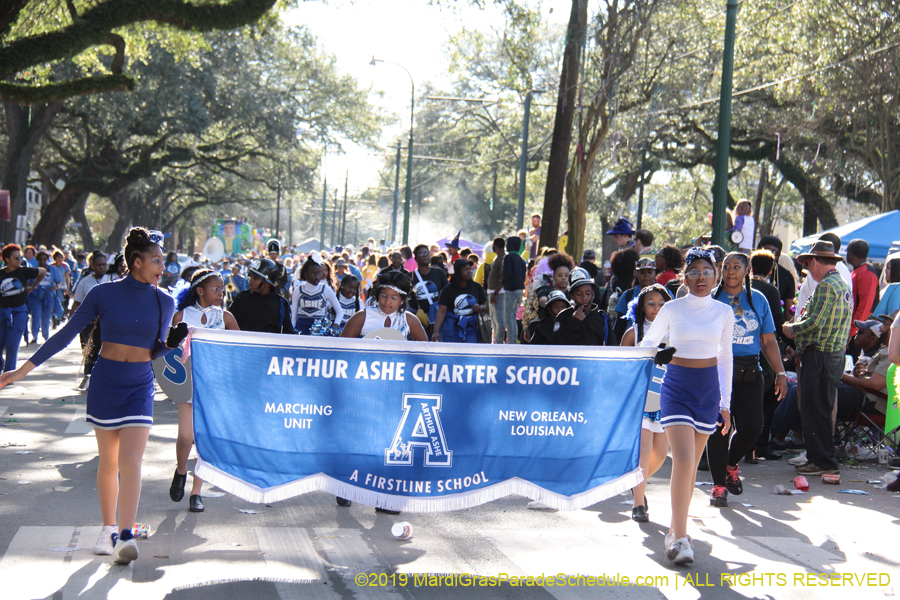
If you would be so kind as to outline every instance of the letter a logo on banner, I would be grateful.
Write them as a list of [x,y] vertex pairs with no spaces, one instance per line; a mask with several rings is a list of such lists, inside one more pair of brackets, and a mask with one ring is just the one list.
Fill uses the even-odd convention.
[[404,394],[402,401],[403,415],[391,443],[391,447],[385,449],[385,465],[412,465],[415,447],[424,449],[424,466],[452,467],[452,451],[448,450],[445,437],[439,415],[441,408],[442,396],[426,394]]

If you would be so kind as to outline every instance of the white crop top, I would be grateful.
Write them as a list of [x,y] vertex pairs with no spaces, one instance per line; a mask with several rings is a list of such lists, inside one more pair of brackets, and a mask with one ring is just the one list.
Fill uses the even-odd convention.
[[[222,307],[214,306],[210,306],[205,309],[196,304],[195,305],[186,307],[182,313],[182,320],[190,326],[208,329],[225,329],[223,313]],[[206,317],[206,323],[203,323],[204,314]]]
[[365,320],[360,333],[360,338],[364,337],[373,331],[386,327],[385,323],[389,318],[389,328],[397,330],[409,340],[410,330],[405,311],[399,311],[389,314],[382,312],[378,306],[365,306]]
[[734,316],[732,308],[724,303],[713,300],[712,295],[700,297],[690,295],[665,303],[641,341],[641,347],[651,347],[658,346],[665,336],[669,335],[669,346],[676,348],[675,357],[690,359],[701,359],[716,358],[720,390],[720,407],[730,410],[733,370],[732,343],[734,324]]

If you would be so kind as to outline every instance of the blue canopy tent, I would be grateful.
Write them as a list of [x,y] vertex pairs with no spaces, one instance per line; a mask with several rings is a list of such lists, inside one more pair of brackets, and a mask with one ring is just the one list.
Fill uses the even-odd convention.
[[[885,260],[893,244],[900,244],[900,219],[900,211],[896,210],[870,217],[828,230],[839,236],[843,245],[839,252],[842,256],[846,256],[846,246],[852,239],[862,239],[869,243],[869,260],[876,262],[881,262]],[[793,241],[790,245],[790,254],[795,257],[809,249],[822,233],[819,233]]]

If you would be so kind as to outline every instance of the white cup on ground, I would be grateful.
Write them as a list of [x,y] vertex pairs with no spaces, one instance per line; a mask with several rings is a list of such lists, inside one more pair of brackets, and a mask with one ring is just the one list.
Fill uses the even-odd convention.
[[407,539],[411,537],[413,533],[413,527],[410,523],[406,522],[401,522],[393,525],[391,529],[391,532],[394,537],[400,539]]

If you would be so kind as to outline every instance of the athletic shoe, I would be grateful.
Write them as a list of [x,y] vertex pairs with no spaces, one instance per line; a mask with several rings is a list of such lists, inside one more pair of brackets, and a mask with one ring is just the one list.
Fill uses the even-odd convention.
[[888,463],[888,466],[893,469],[900,469],[900,457],[896,457],[891,459],[890,459]]
[[675,540],[666,552],[666,558],[677,565],[691,564],[694,560],[693,550],[689,538],[686,537]]
[[788,462],[790,465],[797,466],[805,465],[808,462],[806,453],[804,450],[801,454],[794,458],[789,459]]
[[116,541],[118,537],[117,530],[117,526],[103,526],[93,551],[94,555],[112,555]]
[[90,381],[90,375],[85,375],[81,381],[74,390],[77,391],[85,391],[88,389]]
[[550,512],[558,512],[558,510],[551,507],[541,502],[537,501],[530,501],[527,506],[528,509],[532,510]]
[[786,450],[790,451],[799,450],[806,450],[805,442],[799,442],[801,443],[795,442],[792,438],[786,442],[785,446]]
[[772,451],[767,448],[757,449],[755,453],[757,460],[763,459],[767,460],[781,460],[782,456],[779,454]]
[[769,441],[768,448],[771,451],[779,454],[788,452],[786,447],[786,443],[779,443],[773,439]]
[[743,491],[741,479],[739,475],[740,471],[738,465],[726,467],[726,489],[734,495],[741,495]]
[[121,565],[126,565],[137,559],[139,555],[138,549],[135,541],[133,538],[126,541],[119,540],[115,547],[113,563]]
[[710,506],[720,508],[724,508],[728,506],[728,502],[727,498],[728,494],[728,489],[723,486],[714,485],[710,495]]
[[352,501],[346,499],[341,497],[336,497],[336,501],[338,506],[343,507],[349,507],[352,505]]
[[810,475],[833,474],[839,474],[839,469],[832,469],[821,467],[811,462],[796,468],[796,472],[801,475]]

